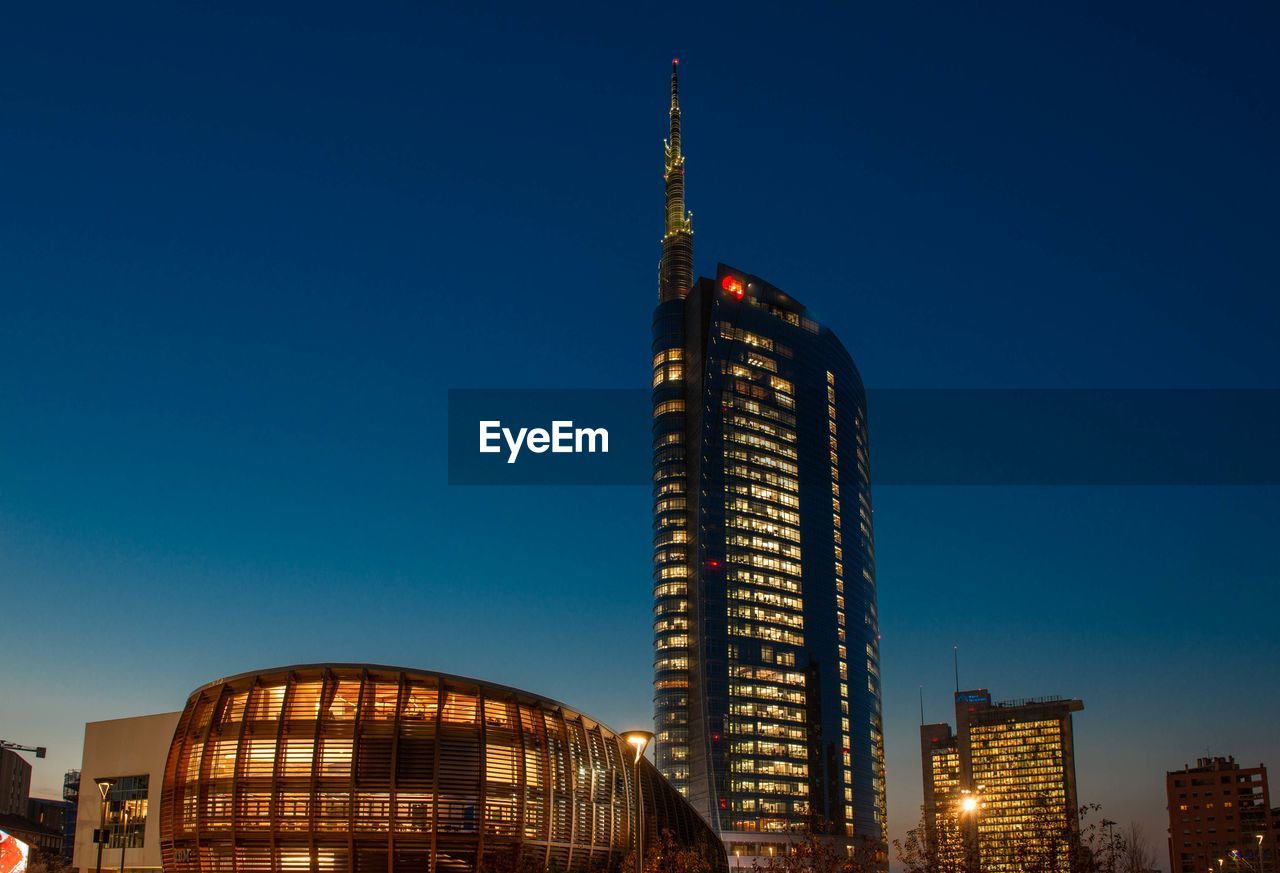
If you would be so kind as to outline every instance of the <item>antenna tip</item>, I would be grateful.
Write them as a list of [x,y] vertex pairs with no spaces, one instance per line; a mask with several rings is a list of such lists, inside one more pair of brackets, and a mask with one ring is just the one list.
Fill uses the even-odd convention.
[[674,67],[678,66],[679,62],[679,58],[677,57],[673,57],[672,62],[673,67]]

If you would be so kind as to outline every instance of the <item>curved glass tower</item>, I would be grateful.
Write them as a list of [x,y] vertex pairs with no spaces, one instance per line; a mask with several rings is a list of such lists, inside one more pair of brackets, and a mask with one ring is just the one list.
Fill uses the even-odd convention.
[[833,332],[814,321],[794,298],[757,276],[720,264],[715,279],[682,280],[692,259],[691,226],[684,212],[684,163],[679,146],[679,110],[673,69],[672,137],[667,146],[667,226],[653,328],[655,703],[658,766],[720,833],[733,860],[773,854],[800,830],[827,834],[849,852],[883,861],[887,842],[872,512],[865,392],[854,362]]

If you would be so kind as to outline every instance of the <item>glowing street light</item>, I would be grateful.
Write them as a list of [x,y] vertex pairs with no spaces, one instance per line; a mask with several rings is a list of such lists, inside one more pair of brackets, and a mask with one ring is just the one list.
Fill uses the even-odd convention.
[[643,755],[655,735],[651,732],[636,730],[624,732],[621,738],[636,749],[635,763],[637,764]]
[[635,799],[636,797],[634,816],[636,836],[635,854],[636,858],[635,873],[643,873],[644,868],[643,859],[644,846],[643,841],[643,806],[640,763],[649,744],[655,735],[651,732],[638,730],[633,730],[622,733],[622,739],[635,749],[635,755],[633,763],[634,771]]
[[93,834],[97,847],[96,873],[101,873],[103,849],[108,840],[106,825],[107,796],[116,780],[108,778],[102,778],[95,781],[101,795],[100,818],[100,828]]
[[978,834],[978,820],[983,804],[980,792],[984,786],[978,785],[975,790],[962,789],[960,797],[955,806],[958,829],[962,835],[964,858],[962,869],[968,873],[974,873],[981,869],[979,857]]
[[961,797],[957,804],[958,811],[962,815],[976,815],[981,809],[983,805],[981,795],[978,793],[982,786],[979,786],[977,790],[962,789]]

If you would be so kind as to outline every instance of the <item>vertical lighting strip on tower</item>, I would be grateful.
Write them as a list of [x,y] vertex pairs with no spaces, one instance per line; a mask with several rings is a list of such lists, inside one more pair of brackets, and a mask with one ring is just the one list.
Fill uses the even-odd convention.
[[844,803],[846,834],[853,835],[853,792],[851,778],[851,750],[845,594],[839,477],[835,377],[831,371],[826,371],[829,433],[834,549],[834,556],[840,699],[841,749],[841,793]]
[[654,570],[654,684],[655,756],[658,769],[681,793],[687,795],[689,780],[689,673],[690,663],[689,580],[689,513],[685,443],[686,417],[683,302],[692,286],[692,220],[684,206],[684,158],[682,154],[678,84],[678,59],[672,63],[669,135],[664,147],[665,216],[659,276],[659,308],[653,328]]
[[[740,832],[788,833],[802,826],[811,814],[806,720],[806,680],[803,667],[805,641],[799,474],[792,351],[771,339],[721,320],[718,332],[725,345],[723,407],[725,516],[724,520],[729,616],[727,627],[729,679],[728,713],[726,719],[729,827]],[[725,290],[736,299],[739,288],[731,283]]]

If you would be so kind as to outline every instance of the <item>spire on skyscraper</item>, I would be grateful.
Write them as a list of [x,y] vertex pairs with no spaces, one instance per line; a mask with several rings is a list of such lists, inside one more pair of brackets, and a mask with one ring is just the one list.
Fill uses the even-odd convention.
[[692,285],[692,215],[685,210],[684,173],[684,158],[681,148],[681,115],[679,103],[678,58],[672,60],[671,89],[671,102],[669,112],[669,136],[665,143],[664,177],[666,189],[666,210],[662,258],[660,264],[660,300],[681,299],[687,296]]

